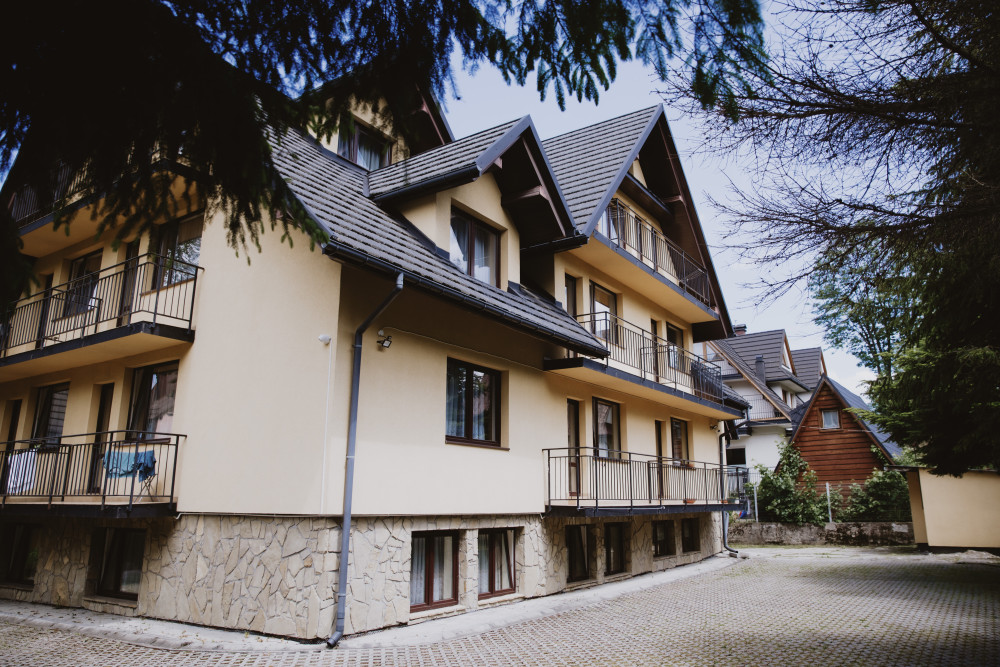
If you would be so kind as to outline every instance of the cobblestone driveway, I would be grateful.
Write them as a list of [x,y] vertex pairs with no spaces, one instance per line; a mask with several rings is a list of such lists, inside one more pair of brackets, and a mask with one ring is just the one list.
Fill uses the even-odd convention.
[[751,551],[752,557],[729,568],[629,594],[577,610],[432,645],[370,649],[307,650],[275,653],[173,651],[136,646],[59,630],[0,622],[0,665],[74,666],[149,665],[275,666],[310,665],[892,665],[1000,665],[1000,569],[996,560],[857,549],[809,550],[769,549]]

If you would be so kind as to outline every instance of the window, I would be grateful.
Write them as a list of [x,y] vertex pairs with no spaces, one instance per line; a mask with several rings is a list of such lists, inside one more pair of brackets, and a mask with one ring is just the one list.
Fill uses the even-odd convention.
[[492,228],[459,212],[453,211],[451,221],[450,244],[450,261],[461,270],[481,281],[495,286],[499,284],[498,266],[499,262],[499,233]]
[[615,332],[617,323],[617,296],[611,291],[592,282],[591,286],[592,316],[593,320],[591,330],[595,337],[613,344],[616,338]]
[[682,550],[685,552],[699,551],[701,549],[700,536],[700,524],[698,518],[681,519],[681,528]]
[[676,418],[671,418],[670,424],[671,428],[671,448],[672,458],[675,459],[675,463],[687,462],[689,457],[688,434],[688,426],[687,422]]
[[39,556],[37,532],[33,526],[22,524],[5,524],[0,531],[0,582],[24,585],[33,585]]
[[457,603],[457,582],[458,566],[457,549],[458,541],[456,533],[413,533],[412,540],[410,597],[411,610],[439,607]]
[[678,328],[667,323],[666,326],[666,337],[669,344],[668,347],[667,362],[669,367],[675,369],[683,369],[683,357],[680,350],[684,348],[683,341],[683,331]]
[[568,575],[567,580],[571,582],[585,580],[591,577],[590,571],[591,555],[590,550],[592,542],[590,532],[590,527],[585,525],[566,526],[566,536],[568,567]]
[[134,372],[129,417],[129,430],[141,433],[171,433],[177,382],[178,365],[176,361],[172,363],[136,369]]
[[654,557],[674,556],[676,552],[675,531],[674,521],[670,520],[664,521],[654,521],[652,525],[653,533],[653,541]]
[[59,445],[62,434],[68,398],[69,383],[39,388],[38,393],[35,421],[32,436],[38,445]]
[[478,538],[479,572],[479,597],[483,598],[513,592],[515,588],[514,541],[514,529],[509,529],[480,531]]
[[370,171],[385,167],[390,163],[391,155],[391,142],[377,132],[361,125],[357,121],[348,123],[342,123],[338,135],[338,154],[347,159]]
[[577,286],[578,282],[577,278],[566,274],[565,277],[565,307],[568,314],[574,317],[578,315],[577,296]]
[[620,408],[619,404],[594,397],[593,403],[594,409],[594,441],[598,457],[609,457],[620,458],[621,454],[620,427]]
[[99,545],[100,558],[97,589],[97,594],[136,600],[138,596],[142,572],[146,531],[138,529],[107,528],[99,531],[96,541]]
[[97,289],[99,273],[101,268],[102,251],[98,250],[82,257],[70,261],[70,277],[65,296],[65,300],[62,311],[62,316],[66,317],[86,312],[98,305],[98,301],[95,296]]
[[627,523],[608,523],[604,525],[605,538],[604,542],[605,550],[605,575],[611,575],[624,572],[626,568],[626,559],[627,539],[626,535]]
[[481,444],[499,445],[499,403],[500,372],[453,359],[449,359],[447,372],[446,435],[448,440]]
[[746,465],[746,450],[744,447],[726,449],[726,457],[728,465]]
[[165,287],[186,280],[193,279],[199,262],[203,220],[200,215],[186,220],[164,224],[160,231],[159,256],[157,267],[157,275],[153,286]]
[[839,411],[837,410],[821,410],[821,429],[840,429]]

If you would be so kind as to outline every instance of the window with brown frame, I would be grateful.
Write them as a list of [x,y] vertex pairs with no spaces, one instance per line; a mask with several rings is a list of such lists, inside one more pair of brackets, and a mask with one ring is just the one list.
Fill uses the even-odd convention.
[[338,133],[338,154],[347,159],[370,171],[387,166],[391,160],[391,141],[376,131],[366,127],[356,121],[342,123]]
[[159,254],[156,265],[156,273],[153,286],[165,287],[194,278],[199,262],[204,218],[199,214],[197,216],[164,224],[159,229]]
[[593,398],[594,424],[594,442],[596,456],[604,458],[621,458],[620,417],[620,404],[597,398]]
[[675,526],[673,520],[665,520],[663,521],[654,521],[652,525],[653,533],[653,539],[654,557],[662,557],[676,555]]
[[411,539],[412,550],[411,556],[410,603],[411,612],[457,604],[458,576],[458,534],[454,532],[414,532]]
[[499,529],[497,530],[480,530],[478,538],[479,570],[479,597],[484,598],[515,592],[515,560],[514,555],[515,533],[514,529]]
[[178,374],[178,361],[164,364],[139,368],[134,371],[128,423],[130,429],[138,434],[149,433],[171,433]]
[[568,568],[567,581],[571,582],[587,580],[593,576],[591,570],[593,542],[590,525],[571,525],[566,527],[565,532],[567,551]]
[[671,418],[670,422],[671,432],[671,453],[675,465],[687,463],[689,456],[688,425],[686,421],[674,418]]
[[145,529],[106,528],[98,531],[95,542],[99,547],[97,553],[100,559],[96,592],[100,595],[136,600],[139,593],[144,555],[145,539]]
[[483,282],[495,286],[499,286],[499,231],[457,210],[452,210],[451,222],[449,256],[452,263],[458,268],[469,275]]
[[16,523],[0,525],[0,582],[28,586],[33,585],[39,557],[38,536],[34,525]]
[[591,281],[591,332],[599,339],[612,344],[617,344],[617,329],[618,299],[615,293]]
[[52,446],[60,444],[68,400],[69,383],[38,388],[37,400],[35,414],[35,420],[32,433],[33,444],[40,446],[48,445]]
[[450,442],[493,445],[500,446],[500,389],[501,375],[498,371],[454,359],[448,359],[447,373],[446,420],[446,439]]
[[604,527],[605,567],[605,574],[610,575],[622,573],[626,571],[627,544],[627,524],[623,522],[606,523]]
[[69,281],[65,295],[61,317],[67,317],[86,312],[97,306],[98,302],[95,296],[101,266],[103,250],[99,250],[70,261]]
[[682,550],[685,552],[699,551],[701,549],[700,530],[700,522],[698,518],[687,518],[681,520],[681,532]]
[[832,429],[839,429],[840,425],[839,410],[821,410],[821,429],[827,430]]

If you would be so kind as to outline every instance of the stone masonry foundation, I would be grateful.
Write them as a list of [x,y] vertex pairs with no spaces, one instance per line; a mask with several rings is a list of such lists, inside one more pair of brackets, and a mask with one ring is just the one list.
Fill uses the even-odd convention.
[[[70,518],[19,521],[33,524],[40,556],[33,585],[0,584],[0,598],[37,602],[306,639],[328,637],[334,625],[341,525],[337,518],[184,515],[178,518],[115,521]],[[699,561],[721,550],[721,522],[717,513],[601,518],[566,518],[531,515],[416,517],[355,517],[348,574],[346,634],[354,634],[603,583]],[[411,534],[420,531],[451,531],[458,536],[457,604],[416,614],[410,611]],[[146,530],[145,547],[138,599],[132,601],[95,595],[101,558],[93,546],[107,527]],[[480,529],[514,529],[515,593],[480,600],[478,539]],[[567,525],[586,524],[593,541],[590,578],[568,584]],[[626,571],[605,576],[604,540],[607,523],[626,522]],[[673,556],[653,557],[653,521],[675,521]],[[699,517],[700,549],[684,552],[681,542],[680,519]]]

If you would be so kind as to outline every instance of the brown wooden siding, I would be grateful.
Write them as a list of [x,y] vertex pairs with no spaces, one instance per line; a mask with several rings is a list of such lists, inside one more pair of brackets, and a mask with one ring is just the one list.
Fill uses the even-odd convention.
[[[815,472],[819,483],[844,484],[864,481],[871,473],[874,468],[881,468],[885,463],[880,455],[876,455],[872,450],[874,442],[858,419],[844,410],[844,405],[825,383],[820,389],[797,432],[794,443],[804,459]],[[821,430],[821,410],[840,410],[840,429]]]

